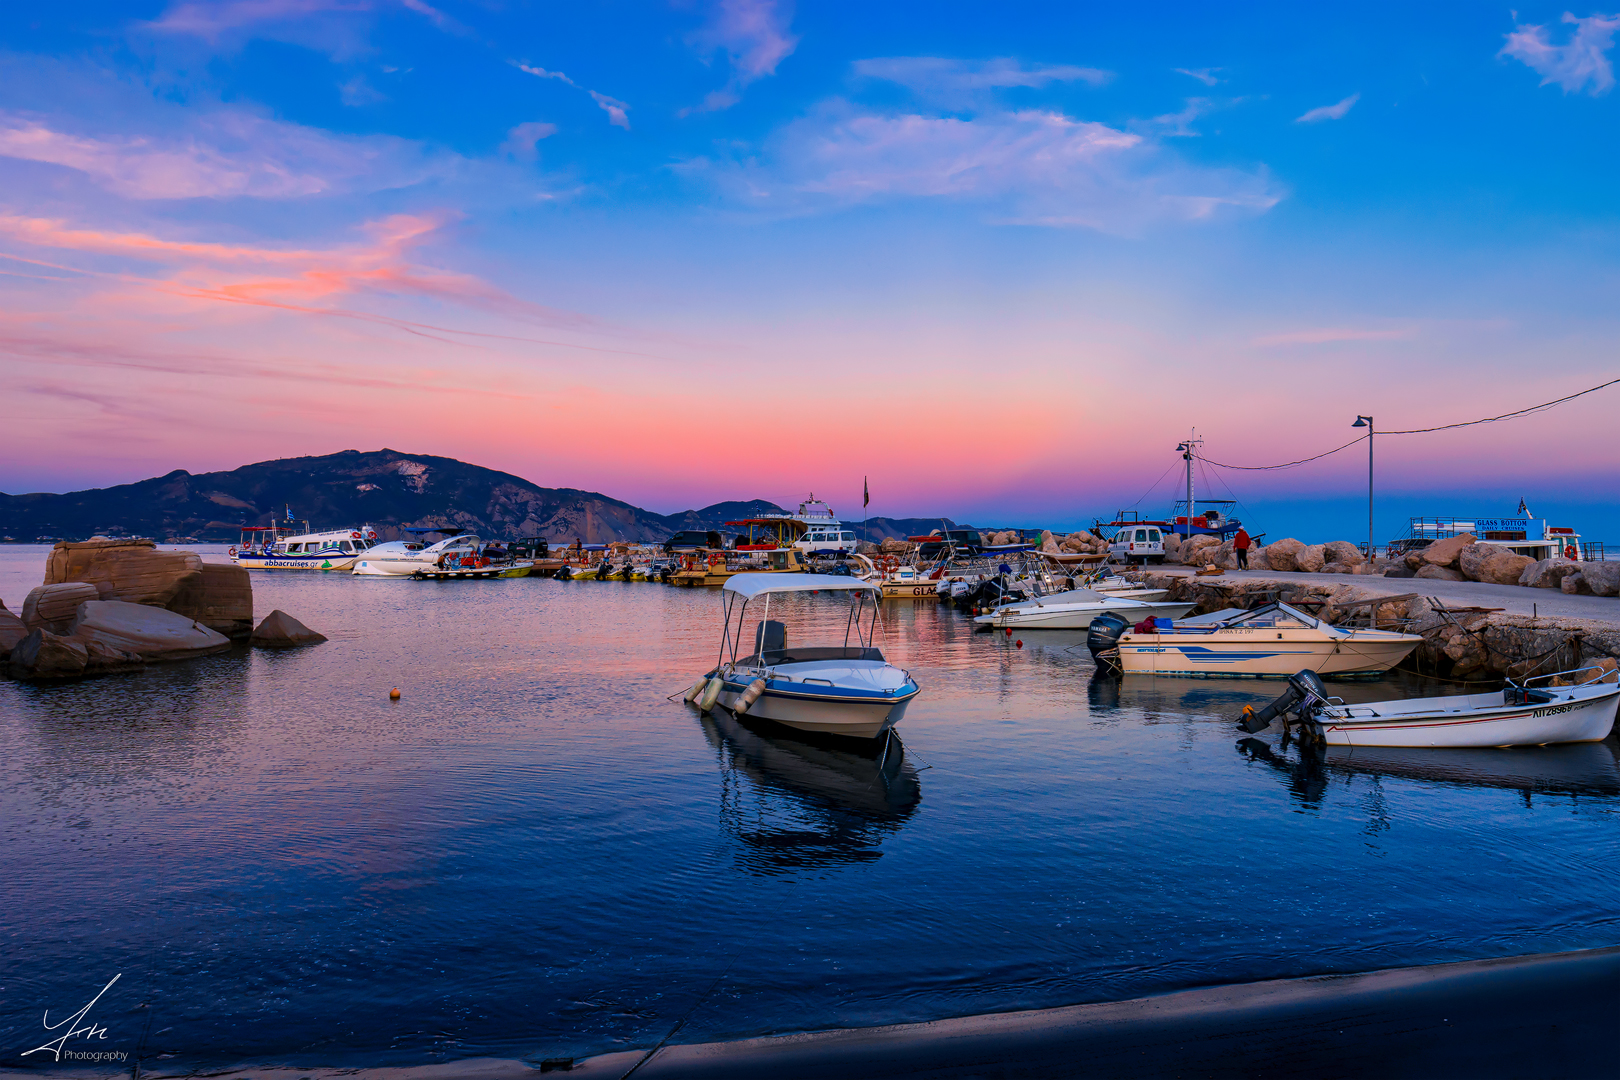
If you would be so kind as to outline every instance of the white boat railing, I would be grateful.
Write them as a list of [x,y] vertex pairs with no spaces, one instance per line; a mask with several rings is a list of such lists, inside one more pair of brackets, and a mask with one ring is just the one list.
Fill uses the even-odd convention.
[[1527,677],[1521,682],[1510,678],[1506,680],[1509,685],[1528,688],[1535,683],[1560,677],[1576,675],[1585,672],[1595,672],[1592,676],[1570,685],[1574,687],[1593,685],[1602,682],[1613,670],[1602,667],[1597,664],[1589,664],[1569,670]]

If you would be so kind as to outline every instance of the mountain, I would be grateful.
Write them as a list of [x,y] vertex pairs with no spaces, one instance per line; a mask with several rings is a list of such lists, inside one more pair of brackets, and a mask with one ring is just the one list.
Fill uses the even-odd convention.
[[[886,539],[903,539],[915,535],[924,535],[933,531],[959,527],[955,522],[947,518],[899,518],[873,517],[865,520],[866,538],[877,544]],[[857,537],[861,536],[862,523],[857,519],[853,524]],[[846,519],[846,526],[851,523]]]
[[85,537],[95,534],[236,541],[242,524],[265,525],[291,507],[295,518],[321,530],[373,523],[384,538],[397,537],[399,526],[458,526],[491,538],[542,536],[554,541],[598,543],[612,540],[659,541],[682,529],[709,529],[746,514],[783,511],[769,501],[727,502],[666,517],[598,493],[568,488],[543,488],[516,476],[447,458],[385,450],[264,461],[229,471],[194,475],[182,470],[132,484],[63,494],[0,495],[0,534],[30,541],[38,537]]

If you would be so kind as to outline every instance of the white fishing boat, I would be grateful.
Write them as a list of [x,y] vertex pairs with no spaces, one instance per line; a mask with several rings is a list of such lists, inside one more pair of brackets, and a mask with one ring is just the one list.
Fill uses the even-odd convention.
[[[1612,733],[1620,703],[1620,683],[1602,681],[1614,677],[1613,671],[1592,667],[1513,683],[1500,692],[1348,704],[1327,695],[1312,671],[1297,672],[1284,696],[1262,710],[1245,709],[1242,727],[1252,733],[1263,731],[1276,718],[1296,713],[1310,737],[1328,746],[1354,747],[1477,748],[1597,742]],[[1573,685],[1552,685],[1554,678],[1573,675]]]
[[1421,643],[1421,636],[1383,630],[1339,628],[1279,602],[1251,611],[1224,612],[1201,618],[1157,621],[1152,632],[1131,631],[1123,619],[1096,618],[1089,631],[1088,646],[1100,663],[1112,663],[1126,674],[1154,674],[1287,677],[1307,667],[1324,675],[1379,674],[1395,666]]
[[[920,688],[907,672],[889,665],[874,642],[880,587],[853,577],[810,574],[762,574],[738,573],[724,583],[724,618],[720,665],[691,688],[686,697],[706,712],[717,704],[743,716],[773,721],[802,731],[864,739],[882,738],[900,719]],[[770,618],[771,597],[791,593],[854,594],[842,646],[800,646],[787,643],[784,623]],[[745,636],[750,605],[760,614],[758,624]],[[862,620],[867,596],[873,599],[871,620]],[[753,652],[739,657],[746,636]]]
[[1110,614],[1117,615],[1134,625],[1148,618],[1178,619],[1184,616],[1196,606],[1196,602],[1150,602],[1088,589],[1077,589],[1001,605],[974,619],[975,624],[997,628],[1069,630],[1087,629],[1097,617]]
[[247,569],[344,571],[351,568],[378,543],[377,533],[369,524],[355,529],[342,529],[282,536],[273,528],[243,528],[243,545],[229,549],[228,555],[234,563]]

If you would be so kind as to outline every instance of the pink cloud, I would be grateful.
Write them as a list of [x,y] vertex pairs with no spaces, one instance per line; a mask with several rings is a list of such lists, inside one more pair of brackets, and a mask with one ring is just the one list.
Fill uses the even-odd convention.
[[1507,43],[1498,55],[1517,59],[1543,76],[1541,86],[1556,83],[1565,93],[1578,92],[1590,86],[1589,94],[1595,97],[1607,93],[1614,85],[1613,67],[1606,53],[1613,47],[1614,34],[1620,27],[1620,15],[1592,15],[1584,19],[1566,12],[1561,21],[1575,27],[1567,43],[1559,45],[1553,43],[1546,27],[1539,25],[1521,25],[1506,36]]
[[719,0],[712,9],[708,22],[688,40],[703,52],[724,51],[733,72],[726,86],[707,95],[698,111],[710,111],[728,108],[739,100],[741,88],[775,73],[779,64],[795,50],[799,39],[788,31],[793,17],[791,4],[774,0]]
[[342,136],[245,113],[221,111],[196,120],[189,135],[164,137],[137,135],[98,136],[60,132],[38,121],[0,113],[0,156],[64,167],[81,173],[115,194],[141,200],[242,197],[293,198],[356,190],[371,191],[408,186],[449,172],[459,159],[392,136]]

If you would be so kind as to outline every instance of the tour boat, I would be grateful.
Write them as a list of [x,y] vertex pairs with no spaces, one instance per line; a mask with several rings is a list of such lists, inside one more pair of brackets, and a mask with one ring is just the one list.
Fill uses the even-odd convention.
[[1087,640],[1091,651],[1101,662],[1114,662],[1125,674],[1151,674],[1288,677],[1306,667],[1325,675],[1379,674],[1395,666],[1422,642],[1421,636],[1384,630],[1338,628],[1280,602],[1255,609],[1190,620],[1156,619],[1153,632],[1129,632],[1124,619],[1096,619]]
[[[889,665],[874,642],[880,587],[854,577],[800,573],[778,574],[739,573],[724,583],[724,618],[720,664],[687,694],[705,712],[718,704],[740,715],[772,721],[802,731],[870,740],[882,737],[899,722],[920,688],[907,672]],[[770,619],[771,597],[791,593],[854,594],[842,646],[800,646],[787,643],[784,622]],[[760,616],[749,637],[753,652],[740,657],[750,605]],[[867,596],[873,597],[871,620],[862,620]]]
[[[342,529],[277,537],[273,528],[243,530],[244,542],[240,548],[231,548],[229,554],[233,562],[247,569],[279,570],[290,569],[337,571],[348,570],[377,544],[377,534],[371,526],[363,525],[356,529]],[[255,545],[249,537],[260,537]]]
[[[1297,673],[1283,697],[1258,713],[1246,709],[1243,728],[1252,733],[1266,729],[1274,717],[1297,713],[1311,737],[1329,746],[1457,748],[1481,748],[1603,741],[1612,732],[1620,704],[1620,683],[1601,681],[1613,677],[1613,671],[1591,667],[1532,678],[1497,692],[1348,704],[1327,695],[1307,670]],[[1575,677],[1574,685],[1552,685],[1557,677]]]
[[998,628],[1073,630],[1089,628],[1093,620],[1101,615],[1115,614],[1134,624],[1149,618],[1178,619],[1197,606],[1195,602],[1150,602],[1088,589],[1074,590],[1003,604],[973,620],[976,624]]

